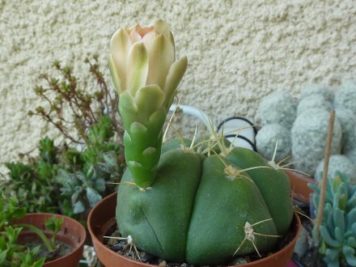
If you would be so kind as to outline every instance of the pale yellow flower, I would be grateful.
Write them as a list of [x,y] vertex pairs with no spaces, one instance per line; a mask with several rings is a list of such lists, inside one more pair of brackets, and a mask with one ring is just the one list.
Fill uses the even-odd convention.
[[166,106],[171,104],[176,89],[187,67],[187,59],[184,57],[175,62],[175,50],[174,39],[167,23],[159,19],[151,26],[144,27],[139,24],[130,28],[122,28],[115,32],[111,40],[111,50],[110,63],[113,80],[117,89],[120,94],[124,92],[128,91],[132,97],[136,96],[139,89],[150,86],[158,87],[162,93],[162,100]]

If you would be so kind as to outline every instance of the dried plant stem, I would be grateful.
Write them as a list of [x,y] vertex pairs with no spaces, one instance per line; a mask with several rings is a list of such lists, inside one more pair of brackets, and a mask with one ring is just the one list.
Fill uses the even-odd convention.
[[331,155],[331,151],[333,135],[335,116],[335,111],[331,111],[329,117],[328,128],[328,132],[325,150],[324,156],[323,175],[319,185],[320,185],[320,197],[313,231],[314,231],[314,241],[316,246],[318,246],[319,240],[319,229],[323,219],[323,215],[326,193],[327,181],[329,164],[329,160]]
[[94,92],[90,93],[85,90],[81,89],[77,79],[73,74],[72,68],[67,66],[63,66],[57,61],[52,65],[61,78],[52,77],[45,73],[39,76],[41,83],[35,87],[35,93],[49,105],[46,108],[42,106],[37,107],[34,111],[30,111],[28,115],[37,115],[56,128],[68,140],[73,143],[84,144],[88,142],[87,137],[87,130],[103,116],[109,116],[112,121],[112,126],[116,134],[115,138],[121,143],[123,131],[118,115],[118,96],[115,92],[110,90],[104,79],[103,73],[99,70],[98,58],[94,55],[92,61],[88,58],[84,61],[89,64],[89,69],[91,76],[93,76],[97,83],[99,88]]
[[48,122],[57,128],[62,134],[65,138],[67,138],[74,143],[78,144],[82,144],[84,143],[77,140],[67,133],[66,130],[64,130],[60,123],[55,122],[48,114],[42,114],[43,118],[45,118],[47,121]]

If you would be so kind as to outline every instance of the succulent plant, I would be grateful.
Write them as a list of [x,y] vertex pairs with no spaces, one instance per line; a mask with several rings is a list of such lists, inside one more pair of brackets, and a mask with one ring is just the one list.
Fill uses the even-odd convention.
[[53,70],[51,74],[45,73],[41,73],[39,83],[34,89],[35,94],[47,105],[35,107],[35,109],[28,112],[29,116],[38,116],[59,131],[63,138],[71,143],[83,145],[87,142],[87,132],[92,125],[98,122],[101,117],[105,116],[109,116],[118,138],[122,137],[122,132],[121,123],[118,118],[117,109],[117,103],[118,97],[116,93],[109,88],[100,69],[97,54],[85,59],[85,63],[89,65],[89,74],[87,79],[93,78],[98,86],[89,92],[81,88],[81,82],[74,74],[72,66],[63,66],[58,60],[53,63]]
[[256,121],[259,122],[263,126],[267,124],[277,123],[289,129],[291,128],[296,117],[297,105],[296,101],[288,92],[284,91],[275,91],[269,95],[264,98],[261,102],[256,113]]
[[221,264],[233,259],[234,255],[244,255],[257,252],[258,255],[274,248],[278,239],[288,232],[293,216],[293,210],[290,197],[290,187],[288,178],[284,173],[271,167],[260,155],[248,149],[227,147],[217,138],[210,151],[203,153],[193,150],[199,145],[192,142],[188,146],[174,142],[162,146],[163,124],[179,83],[185,71],[187,64],[186,57],[175,62],[173,37],[166,23],[158,20],[152,27],[138,27],[122,29],[115,33],[111,42],[111,72],[120,95],[119,109],[123,120],[125,132],[124,136],[125,156],[128,168],[119,184],[116,217],[119,230],[123,238],[130,238],[138,248],[166,260],[184,262],[195,264]]
[[256,138],[257,151],[267,159],[271,160],[272,158],[278,162],[284,159],[290,155],[291,151],[291,142],[290,131],[284,127],[278,124],[267,124],[258,131]]
[[124,168],[124,161],[121,155],[122,151],[121,147],[113,137],[115,129],[109,116],[104,116],[98,119],[98,122],[90,126],[86,134],[86,145],[82,145],[82,149],[77,149],[66,145],[60,146],[55,146],[54,141],[47,137],[39,141],[39,155],[36,157],[30,157],[27,163],[17,162],[7,163],[6,165],[9,170],[9,179],[2,182],[5,188],[4,192],[8,197],[12,196],[22,203],[28,212],[42,212],[61,213],[68,216],[81,217],[85,217],[86,213],[104,196],[114,191],[114,183],[119,182],[121,176]]
[[19,236],[23,229],[21,226],[11,225],[11,222],[16,219],[23,217],[26,213],[26,211],[17,199],[13,197],[8,198],[0,193],[0,211],[1,209],[0,218],[0,266],[7,267],[42,267],[46,259],[39,257],[38,252],[38,247],[28,248],[18,241]]
[[113,141],[114,129],[110,117],[104,115],[98,122],[90,127],[87,133],[87,138],[86,147],[81,151],[71,148],[62,151],[60,164],[54,179],[59,185],[58,186],[61,196],[60,205],[63,213],[70,216],[85,213],[106,195],[114,190],[112,184],[119,182],[123,168],[123,162],[120,158],[120,154],[121,150],[120,145]]
[[2,182],[4,187],[3,193],[9,197],[11,196],[17,199],[19,203],[22,203],[27,212],[58,212],[58,206],[57,204],[58,198],[54,197],[59,195],[58,185],[54,179],[56,173],[57,155],[58,151],[54,144],[53,139],[45,138],[39,141],[39,157],[35,159],[31,158],[28,163],[16,162],[10,162],[5,164],[9,171],[8,179]]
[[21,161],[5,164],[9,170],[9,178],[4,182],[0,179],[0,186],[4,185],[6,196],[13,196],[24,205],[28,212],[54,212],[76,217],[78,219],[83,219],[90,208],[105,195],[114,191],[115,185],[120,179],[124,165],[122,143],[122,130],[118,112],[118,94],[109,88],[99,67],[98,56],[94,56],[85,60],[89,67],[90,74],[98,86],[89,93],[82,88],[80,80],[74,75],[72,67],[62,65],[57,61],[53,63],[55,76],[45,73],[40,76],[40,82],[33,91],[48,105],[38,107],[28,114],[39,116],[58,130],[61,134],[61,139],[65,141],[60,145],[55,145],[53,140],[44,137],[38,145],[39,155],[34,157],[27,154],[22,155]]
[[[350,183],[348,178],[341,174],[332,179],[328,179],[325,203],[322,223],[319,228],[320,238],[319,251],[323,257],[324,261],[328,267],[349,266],[356,266],[356,185]],[[320,189],[316,184],[312,184],[311,187],[314,191],[312,198],[313,205],[317,207],[320,196]]]

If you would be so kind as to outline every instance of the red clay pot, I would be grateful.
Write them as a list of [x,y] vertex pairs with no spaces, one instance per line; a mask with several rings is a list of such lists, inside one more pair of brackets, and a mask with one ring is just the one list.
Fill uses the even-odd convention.
[[[55,216],[64,220],[61,231],[57,234],[56,239],[61,241],[72,247],[70,254],[64,256],[50,261],[47,261],[44,265],[44,267],[77,267],[80,260],[82,256],[83,251],[84,243],[86,239],[86,231],[84,227],[78,222],[71,218],[61,215],[46,213],[31,213],[16,221],[15,220],[14,224],[19,223],[26,224],[30,224],[35,226],[41,229],[45,229],[44,225],[47,220],[52,217]],[[20,239],[26,236],[33,236],[32,232],[24,230],[20,235]]]
[[[116,193],[113,193],[102,200],[92,209],[89,215],[87,224],[97,256],[101,263],[106,267],[156,267],[158,266],[139,262],[123,256],[116,253],[109,248],[102,242],[103,238],[102,237],[107,234],[110,229],[116,224],[115,217],[115,213],[117,198]],[[295,215],[291,231],[294,233],[293,239],[282,249],[275,253],[256,261],[245,264],[235,265],[241,267],[286,267],[291,258],[301,225],[300,221],[297,215]]]
[[308,187],[309,182],[310,183],[315,183],[315,180],[310,177],[294,171],[286,171],[287,174],[289,178],[291,184],[292,194],[293,198],[294,198],[306,204],[310,203],[310,195],[312,194],[313,190]]

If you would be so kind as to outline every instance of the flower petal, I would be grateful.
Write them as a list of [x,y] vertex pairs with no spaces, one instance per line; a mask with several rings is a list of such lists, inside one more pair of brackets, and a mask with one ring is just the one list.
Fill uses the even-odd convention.
[[188,63],[187,57],[184,57],[177,61],[170,67],[166,80],[165,89],[164,87],[165,95],[165,101],[164,105],[165,105],[167,109],[172,104],[176,91],[176,89],[184,74],[186,70]]
[[164,35],[167,37],[170,35],[170,28],[169,24],[162,20],[158,20],[154,23],[153,27],[156,32]]
[[175,54],[175,44],[174,37],[171,31],[170,32],[170,28],[169,24],[162,20],[157,20],[153,26],[156,33],[159,33],[165,36],[169,41],[172,45],[174,50],[174,56]]
[[149,63],[148,55],[145,47],[143,43],[141,42],[133,44],[129,53],[127,75],[127,87],[131,95],[135,97],[137,90],[145,85],[147,80]]
[[143,27],[139,24],[138,23],[135,27],[135,30],[142,38],[147,34],[154,31],[154,27],[153,26]]
[[149,118],[151,114],[159,108],[160,108],[164,101],[164,94],[161,88],[160,88],[156,85],[148,85],[148,86],[140,88],[137,92],[136,96],[135,97],[135,102],[139,112],[145,115]]
[[130,44],[129,35],[126,29],[121,28],[117,31],[114,34],[111,40],[110,46],[110,50],[112,59],[111,60],[116,64],[111,64],[116,67],[114,69],[116,74],[119,78],[120,82],[118,90],[121,92],[125,90],[126,90],[126,76],[127,60],[127,56],[129,49]]
[[175,60],[174,47],[170,40],[169,35],[168,38],[165,35],[161,34],[154,39],[152,46],[148,46],[149,62],[149,72],[148,77],[147,84],[156,84],[162,88],[164,88],[166,77],[170,67]]
[[130,39],[132,43],[138,42],[141,41],[142,37],[141,36],[135,29],[134,27],[130,32]]
[[109,60],[109,66],[112,79],[115,87],[118,93],[120,94],[125,90],[122,90],[121,81],[121,80],[119,76],[118,69],[112,55],[110,55]]

